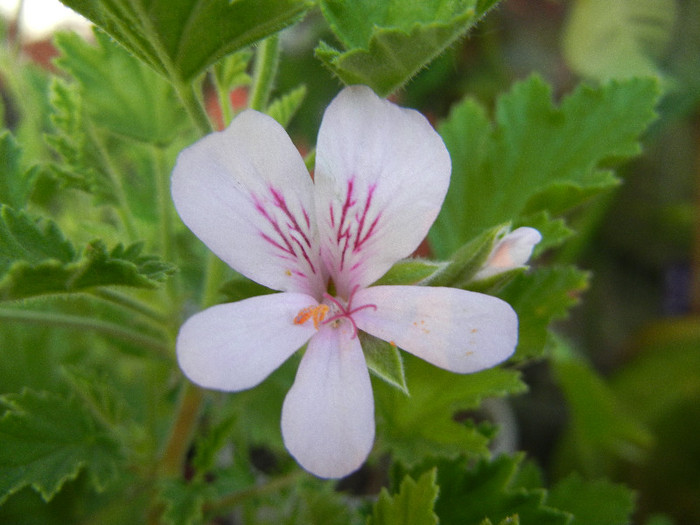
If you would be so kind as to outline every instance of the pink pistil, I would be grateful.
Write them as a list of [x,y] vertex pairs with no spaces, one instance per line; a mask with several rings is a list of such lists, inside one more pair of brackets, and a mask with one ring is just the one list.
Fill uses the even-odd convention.
[[366,304],[352,309],[352,298],[359,287],[355,287],[350,295],[347,306],[343,306],[343,304],[335,298],[327,293],[324,293],[323,297],[334,304],[340,312],[330,317],[323,320],[321,324],[326,324],[342,318],[345,318],[349,320],[353,328],[353,333],[352,338],[357,337],[358,328],[352,316],[355,313],[363,309],[370,308],[377,309],[376,305],[372,304]]

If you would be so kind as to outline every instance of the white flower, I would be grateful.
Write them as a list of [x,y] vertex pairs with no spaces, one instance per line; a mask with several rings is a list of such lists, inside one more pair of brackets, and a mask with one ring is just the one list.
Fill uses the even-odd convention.
[[521,227],[505,235],[496,243],[482,268],[474,275],[473,280],[476,281],[486,279],[504,272],[525,266],[531,255],[536,244],[540,242],[542,237],[538,230],[528,227]]
[[209,135],[180,153],[172,178],[172,196],[182,220],[211,250],[234,269],[258,283],[283,292],[215,306],[191,317],[181,328],[177,341],[177,356],[182,370],[193,382],[207,388],[236,392],[257,385],[308,341],[307,348],[282,410],[282,434],[286,446],[302,467],[319,477],[338,478],[355,471],[369,455],[374,441],[374,409],[370,378],[356,331],[361,330],[385,340],[433,364],[461,374],[489,368],[511,356],[517,341],[517,316],[508,304],[491,296],[449,288],[371,285],[399,259],[409,256],[421,242],[440,210],[449,182],[451,162],[443,142],[422,115],[379,98],[367,87],[355,86],[344,89],[327,108],[319,131],[314,181],[283,128],[266,115],[250,110],[240,113],[226,130]]

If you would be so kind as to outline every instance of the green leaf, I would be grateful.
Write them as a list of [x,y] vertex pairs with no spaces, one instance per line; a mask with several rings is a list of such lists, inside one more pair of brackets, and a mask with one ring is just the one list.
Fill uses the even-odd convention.
[[250,84],[251,78],[247,72],[248,67],[253,54],[251,51],[246,49],[229,55],[218,62],[213,69],[218,89],[228,92],[236,87]]
[[61,0],[64,4],[78,12],[99,26],[130,52],[168,79],[187,82],[192,80],[221,58],[264,38],[299,20],[312,4],[307,0],[102,0]]
[[506,286],[499,295],[515,309],[519,318],[519,339],[515,359],[522,360],[540,356],[552,341],[548,328],[553,321],[564,318],[571,307],[578,303],[579,297],[588,285],[589,274],[572,266],[560,267],[539,268],[527,274],[523,274]]
[[407,465],[415,464],[427,455],[436,454],[455,456],[464,453],[472,455],[483,455],[488,453],[488,437],[482,434],[476,426],[457,422],[454,417],[457,412],[476,409],[483,398],[522,392],[525,388],[517,371],[495,368],[468,375],[454,374],[433,366],[409,355],[405,355],[404,362],[409,397],[395,388],[384,386],[381,382],[375,383],[375,397],[376,413],[382,439],[381,444],[390,450],[395,458]]
[[119,245],[109,251],[101,241],[94,241],[86,247],[81,258],[68,263],[50,258],[37,263],[26,261],[15,261],[0,279],[0,300],[14,300],[33,296],[60,293],[74,293],[100,286],[125,286],[141,288],[155,288],[175,271],[174,267],[156,257],[141,255],[143,244],[134,244],[126,247]]
[[575,525],[626,525],[631,522],[631,515],[634,509],[634,493],[626,487],[605,480],[593,481],[585,481],[579,476],[574,474],[559,483],[550,491],[547,504],[570,513],[575,517],[573,523]]
[[194,482],[190,483],[177,479],[161,481],[160,499],[165,505],[165,510],[163,516],[163,521],[170,525],[195,525],[203,523],[203,505],[206,497],[211,491],[204,482]]
[[641,462],[652,443],[652,437],[648,430],[635,418],[599,375],[584,360],[563,355],[567,348],[563,347],[554,361],[555,377],[565,396],[570,413],[571,421],[563,438],[559,452],[560,469],[576,469],[590,477],[606,475],[615,460],[622,458],[632,462]]
[[245,277],[238,274],[231,279],[223,284],[219,291],[225,302],[234,302],[246,299],[254,296],[271,294],[277,292]]
[[65,187],[77,189],[95,195],[97,203],[117,203],[115,184],[106,172],[102,169],[94,145],[86,133],[84,110],[78,86],[55,77],[50,85],[51,119],[54,129],[52,133],[45,135],[45,141],[58,155],[62,162],[50,165],[50,170]]
[[564,31],[563,43],[564,55],[572,69],[585,76],[600,79],[618,78],[659,74],[659,70],[653,59],[661,57],[673,37],[677,11],[676,0],[619,0],[615,2],[609,2],[605,0],[576,0],[571,7]]
[[472,468],[467,469],[467,460],[463,458],[457,461],[441,461],[437,463],[437,480],[440,487],[440,495],[435,506],[435,510],[440,519],[440,523],[474,525],[483,523],[486,518],[493,523],[518,523],[544,525],[566,525],[571,523],[571,515],[551,507],[546,500],[546,490],[520,487],[516,482],[522,456],[511,457],[502,455],[491,461],[481,460]]
[[438,524],[438,518],[433,511],[439,488],[436,483],[436,469],[425,472],[416,482],[409,476],[404,477],[398,494],[392,496],[383,488],[373,508],[372,514],[368,521],[368,525],[434,525]]
[[31,170],[24,172],[21,165],[21,149],[9,131],[2,131],[0,134],[0,204],[4,204],[19,209],[24,208],[32,188],[35,172]]
[[508,222],[522,224],[521,217],[546,212],[554,216],[617,184],[612,172],[600,170],[607,162],[623,160],[639,152],[638,137],[654,117],[653,109],[658,97],[658,87],[651,78],[614,81],[597,88],[582,86],[564,99],[558,107],[553,106],[550,87],[537,76],[515,85],[511,92],[500,97],[496,106],[496,123],[492,123],[484,108],[473,100],[467,99],[456,106],[438,129],[452,158],[452,179],[445,203],[430,233],[431,245],[439,258],[448,257],[461,246],[488,228]]
[[179,104],[176,94],[169,83],[133,57],[101,31],[95,31],[96,45],[91,45],[74,33],[59,33],[54,41],[62,54],[56,62],[58,66],[73,77],[80,84],[80,97],[86,114],[92,122],[116,134],[142,141],[163,145],[168,144],[181,133],[187,122],[187,117]]
[[70,242],[66,240],[56,224],[52,221],[47,219],[33,219],[23,212],[18,212],[7,206],[2,205],[0,209],[0,275],[6,272],[12,263],[17,260],[25,261],[31,264],[37,264],[43,261],[52,259],[62,263],[69,263],[75,258],[75,251]]
[[392,344],[360,331],[359,336],[362,348],[368,368],[376,376],[405,393],[408,394],[402,359],[399,351],[395,344]]
[[296,113],[303,102],[307,91],[305,85],[301,85],[296,88],[286,93],[273,101],[266,109],[266,113],[272,117],[284,127],[286,128],[293,117]]
[[117,476],[120,453],[118,444],[110,438],[88,412],[73,398],[66,398],[50,393],[42,393],[26,390],[19,394],[11,394],[0,397],[0,401],[7,409],[0,421],[0,440],[3,445],[0,449],[0,502],[16,491],[26,486],[30,486],[40,493],[46,501],[50,500],[61,488],[66,481],[76,478],[79,472],[84,468],[88,470],[91,482],[97,490],[101,490]]
[[401,0],[388,0],[380,2],[372,0],[321,0],[321,8],[324,16],[346,51],[340,51],[323,42],[316,49],[316,56],[336,75],[346,84],[367,84],[382,96],[386,96],[402,86],[450,45],[467,32],[496,1],[459,0],[455,1],[433,0],[421,2],[405,2]]

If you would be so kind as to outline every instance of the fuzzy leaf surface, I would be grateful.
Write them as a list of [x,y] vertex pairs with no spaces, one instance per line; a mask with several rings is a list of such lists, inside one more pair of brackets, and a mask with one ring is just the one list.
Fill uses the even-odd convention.
[[340,51],[323,42],[316,49],[316,56],[336,75],[346,84],[367,84],[383,97],[399,88],[472,27],[497,1],[457,0],[433,0],[422,2],[406,2],[399,0],[388,0],[380,2],[369,0],[354,1],[348,0],[322,0],[321,9],[332,30],[346,50]]
[[612,81],[600,87],[581,86],[556,106],[552,102],[551,88],[540,78],[534,76],[517,84],[497,101],[494,123],[480,103],[467,99],[457,105],[438,129],[451,155],[452,173],[450,188],[440,214],[430,233],[431,245],[439,258],[448,257],[461,246],[486,229],[507,222],[520,224],[519,218],[546,211],[553,217],[618,184],[614,174],[606,169],[607,163],[631,157],[639,152],[639,136],[655,116],[654,109],[659,93],[655,80],[638,78],[622,81]]
[[549,506],[546,490],[539,488],[526,488],[518,485],[517,478],[522,457],[501,455],[491,461],[481,460],[472,468],[467,468],[467,461],[463,459],[456,461],[442,461],[437,464],[437,480],[440,487],[440,496],[437,501],[435,509],[442,525],[479,525],[488,519],[492,523],[514,523],[508,519],[517,516],[521,523],[531,523],[541,525],[567,525],[572,523],[572,515]]
[[171,80],[190,81],[224,56],[243,48],[276,32],[298,20],[312,4],[306,0],[61,0],[64,4],[83,15],[104,30],[129,51],[162,75]]
[[382,489],[378,499],[373,508],[372,514],[368,521],[368,525],[436,525],[439,521],[433,510],[439,492],[439,488],[436,483],[436,469],[423,473],[416,482],[410,476],[406,475],[401,483],[399,492],[393,496],[388,493],[386,489]]
[[463,375],[454,374],[428,364],[417,358],[404,354],[404,365],[409,396],[399,390],[376,382],[375,387],[376,414],[382,438],[382,444],[391,451],[395,458],[407,465],[415,464],[428,454],[442,454],[448,456],[455,456],[461,453],[479,456],[487,453],[488,437],[481,433],[475,426],[457,422],[454,418],[456,412],[478,408],[480,401],[485,397],[519,393],[525,389],[518,372],[501,368],[494,368],[473,374]]
[[39,492],[46,501],[50,500],[61,488],[66,481],[74,479],[84,467],[89,471],[90,479],[96,489],[101,490],[117,475],[117,467],[120,454],[119,446],[75,399],[62,397],[51,393],[42,393],[26,390],[20,394],[9,394],[1,397],[0,402],[7,408],[0,422],[0,439],[4,445],[0,449],[0,501],[25,486],[30,486]]
[[74,33],[61,33],[56,38],[56,43],[62,55],[56,62],[62,70],[70,74],[80,85],[80,96],[85,112],[94,123],[116,134],[141,141],[167,145],[182,131],[187,119],[170,84],[115,43],[103,31],[95,31],[96,45],[91,45]]

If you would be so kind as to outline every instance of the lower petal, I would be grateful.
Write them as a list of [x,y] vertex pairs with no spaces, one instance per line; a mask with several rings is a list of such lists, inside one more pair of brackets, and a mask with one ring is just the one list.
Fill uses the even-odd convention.
[[506,302],[488,295],[451,288],[407,286],[377,286],[358,291],[354,300],[355,305],[374,305],[377,309],[365,308],[356,312],[353,317],[359,329],[390,342],[436,366],[458,373],[470,373],[489,368],[507,359],[514,351],[517,344],[518,328],[517,315]]
[[338,478],[346,476],[360,467],[371,451],[374,439],[374,409],[372,391],[368,371],[358,339],[349,337],[344,331],[326,325],[311,340],[299,367],[294,384],[285,399],[282,412],[282,433],[286,447],[303,468],[317,476],[325,478]]
[[255,297],[234,303],[217,305],[192,316],[181,327],[176,344],[178,362],[185,375],[193,382],[206,388],[227,391],[238,391],[253,387],[258,384],[277,368],[308,340],[316,332],[313,323],[295,324],[294,319],[301,310],[317,303],[312,297],[299,293],[281,293]]

